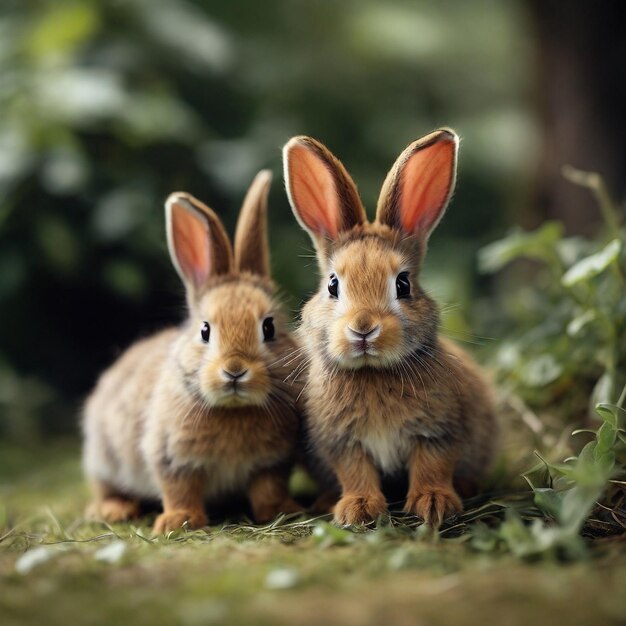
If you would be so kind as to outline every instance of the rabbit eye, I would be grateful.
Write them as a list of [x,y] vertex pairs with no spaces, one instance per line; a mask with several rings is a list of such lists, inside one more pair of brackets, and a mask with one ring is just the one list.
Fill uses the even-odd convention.
[[397,298],[400,299],[409,297],[411,292],[411,288],[408,276],[408,272],[402,272],[396,277],[396,282]]
[[275,329],[272,316],[264,319],[262,327],[264,338],[265,341],[269,341],[273,339],[275,335]]
[[331,274],[330,279],[328,285],[328,290],[331,296],[337,298],[338,294],[339,280],[335,274]]
[[202,340],[205,344],[209,342],[210,334],[210,326],[207,321],[202,324],[201,335]]

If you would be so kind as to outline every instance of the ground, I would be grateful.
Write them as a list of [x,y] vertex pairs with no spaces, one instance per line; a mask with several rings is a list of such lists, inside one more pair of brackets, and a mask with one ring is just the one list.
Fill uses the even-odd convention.
[[395,522],[372,531],[356,533],[337,530],[322,520],[284,519],[263,527],[246,524],[219,524],[208,532],[179,533],[168,538],[149,540],[150,517],[137,524],[104,525],[85,522],[80,515],[88,497],[80,471],[78,444],[69,441],[26,452],[0,448],[0,622],[5,626],[16,624],[114,624],[130,617],[135,624],[339,624],[343,626],[375,624],[473,625],[493,622],[507,625],[548,624],[626,624],[626,543],[613,540],[596,542],[585,560],[567,564],[552,561],[524,562],[509,555],[477,552],[462,536],[435,541]]

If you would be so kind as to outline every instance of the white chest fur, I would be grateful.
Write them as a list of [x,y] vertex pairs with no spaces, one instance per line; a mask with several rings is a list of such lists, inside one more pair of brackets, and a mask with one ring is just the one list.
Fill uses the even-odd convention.
[[252,463],[207,462],[204,465],[207,477],[207,484],[205,497],[209,499],[225,494],[232,493],[243,493],[249,481],[250,475],[253,473],[254,467]]
[[363,448],[371,457],[377,467],[385,474],[392,474],[397,471],[408,467],[409,458],[416,444],[416,435],[425,439],[441,437],[441,431],[425,424],[416,419],[408,423],[376,423],[376,428],[372,428],[372,424],[365,421],[361,424],[361,428],[355,429],[355,437]]
[[363,448],[372,458],[377,467],[385,474],[391,474],[407,466],[408,459],[412,446],[410,439],[401,429],[389,429],[382,432],[370,432],[358,438]]

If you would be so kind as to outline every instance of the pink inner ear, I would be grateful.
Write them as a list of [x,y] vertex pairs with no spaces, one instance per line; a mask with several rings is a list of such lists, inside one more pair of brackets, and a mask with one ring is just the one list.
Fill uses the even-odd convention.
[[187,279],[192,282],[195,287],[199,287],[205,283],[210,274],[210,245],[208,233],[208,226],[200,216],[196,216],[193,212],[175,203],[172,209],[172,227],[173,243],[177,261],[182,272]]
[[425,232],[427,235],[437,223],[444,211],[451,191],[455,173],[455,142],[448,140],[442,140],[415,152],[408,160],[403,169],[400,200],[400,216],[403,229],[409,233]]
[[341,218],[340,208],[333,178],[330,172],[323,162],[307,148],[299,144],[289,150],[289,183],[291,196],[299,216],[308,229],[319,235],[334,238],[338,235]]

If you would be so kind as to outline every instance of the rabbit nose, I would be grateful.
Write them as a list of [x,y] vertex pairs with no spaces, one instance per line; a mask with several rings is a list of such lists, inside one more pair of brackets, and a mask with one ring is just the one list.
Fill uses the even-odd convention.
[[381,329],[381,324],[376,322],[372,317],[372,316],[365,312],[361,312],[355,316],[348,325],[346,333],[347,333],[349,339],[356,340],[374,340],[380,335]]
[[232,357],[227,359],[222,368],[222,377],[227,382],[236,382],[240,380],[248,373],[248,369],[246,366],[244,361],[238,357]]
[[367,340],[372,341],[377,338],[380,334],[380,324],[378,324],[365,331],[358,331],[349,326],[348,327],[348,335],[350,339],[357,340]]
[[248,369],[242,369],[234,372],[227,369],[222,369],[222,373],[225,379],[229,382],[236,382],[242,378],[248,373]]

